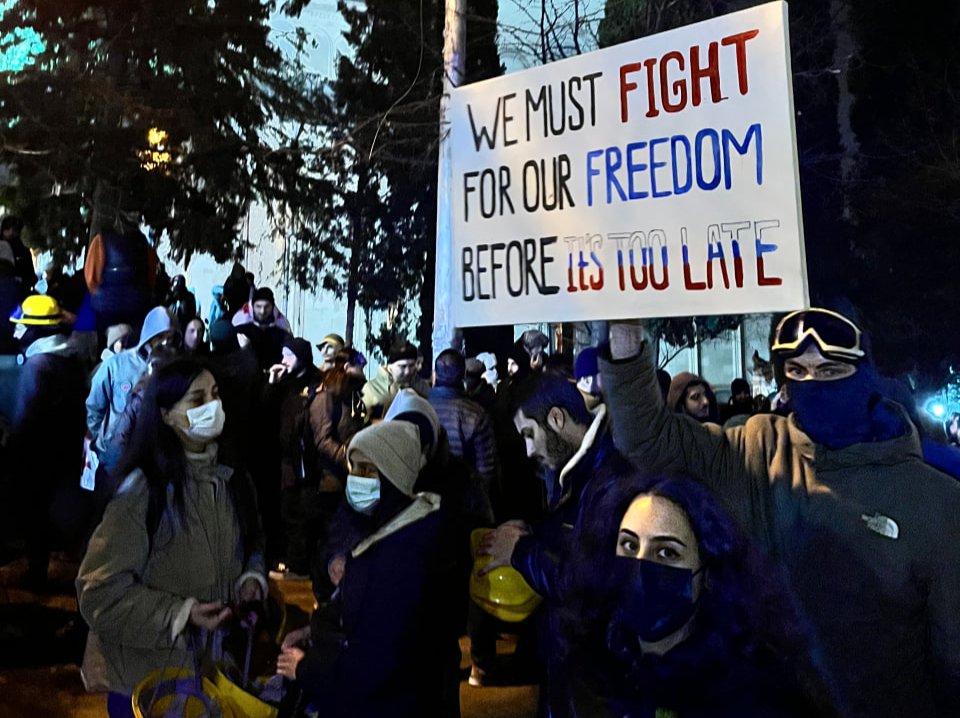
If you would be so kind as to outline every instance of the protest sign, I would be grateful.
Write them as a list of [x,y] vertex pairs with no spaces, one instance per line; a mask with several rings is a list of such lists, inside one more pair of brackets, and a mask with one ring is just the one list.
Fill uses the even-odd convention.
[[452,215],[450,267],[438,267],[438,272],[452,272],[450,310],[454,326],[791,310],[808,304],[800,206],[786,2],[773,3],[455,90],[450,98]]

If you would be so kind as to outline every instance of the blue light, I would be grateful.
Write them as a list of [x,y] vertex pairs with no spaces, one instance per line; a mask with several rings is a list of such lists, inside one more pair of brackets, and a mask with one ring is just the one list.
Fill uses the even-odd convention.
[[928,401],[925,408],[930,415],[937,419],[941,419],[947,414],[947,409],[944,403],[938,399],[933,399]]

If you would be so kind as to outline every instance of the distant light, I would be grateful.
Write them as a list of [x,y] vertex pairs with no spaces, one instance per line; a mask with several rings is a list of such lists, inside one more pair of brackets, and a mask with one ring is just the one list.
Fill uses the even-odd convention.
[[932,400],[927,403],[926,409],[934,418],[941,419],[947,414],[947,409],[943,402],[936,400]]

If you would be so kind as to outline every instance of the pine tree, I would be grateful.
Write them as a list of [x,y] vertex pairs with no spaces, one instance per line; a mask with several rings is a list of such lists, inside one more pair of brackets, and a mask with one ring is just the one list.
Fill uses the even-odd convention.
[[25,216],[33,245],[52,248],[63,257],[77,254],[93,231],[115,224],[120,214],[140,215],[155,239],[166,230],[175,258],[202,250],[222,261],[241,252],[240,227],[254,199],[271,208],[304,204],[315,190],[316,179],[304,171],[301,157],[303,130],[315,113],[310,92],[297,82],[293,69],[267,38],[273,3],[260,0],[167,0],[153,4],[134,0],[18,0],[0,20],[0,37],[22,26],[37,32],[45,44],[34,65],[6,76],[0,86],[0,162],[10,170],[15,182],[4,189],[0,202]]
[[[318,207],[331,221],[304,228],[301,238],[311,251],[330,246],[342,247],[333,273],[323,269],[331,255],[315,255],[326,285],[343,293],[348,303],[348,334],[352,333],[353,306],[362,309],[368,317],[375,310],[391,312],[395,323],[382,329],[378,343],[382,350],[409,327],[409,302],[419,295],[421,321],[419,336],[425,355],[429,356],[433,305],[439,109],[442,81],[443,2],[436,0],[369,0],[360,6],[340,0],[338,7],[349,25],[345,35],[354,50],[350,57],[342,57],[324,104],[324,122],[331,130],[331,151],[319,155],[312,169],[319,177],[336,178],[318,198]],[[497,0],[474,0],[468,5],[466,79],[470,82],[502,73],[495,41]]]

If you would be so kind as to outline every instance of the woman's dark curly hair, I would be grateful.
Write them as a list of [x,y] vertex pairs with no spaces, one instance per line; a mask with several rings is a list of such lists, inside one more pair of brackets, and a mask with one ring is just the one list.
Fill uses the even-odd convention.
[[733,658],[750,658],[762,654],[765,661],[776,660],[793,676],[801,666],[800,684],[809,676],[811,693],[823,694],[821,672],[812,662],[809,630],[781,569],[764,558],[734,523],[715,496],[703,486],[689,479],[632,475],[602,484],[588,498],[574,534],[570,555],[561,567],[560,590],[561,665],[593,666],[597,671],[616,672],[632,685],[644,659],[637,636],[624,629],[617,617],[621,589],[615,577],[624,575],[615,569],[616,551],[620,521],[635,498],[641,495],[660,496],[678,506],[686,514],[698,543],[704,581],[692,636],[671,652],[671,677],[689,686],[689,678],[713,667],[725,665]]

